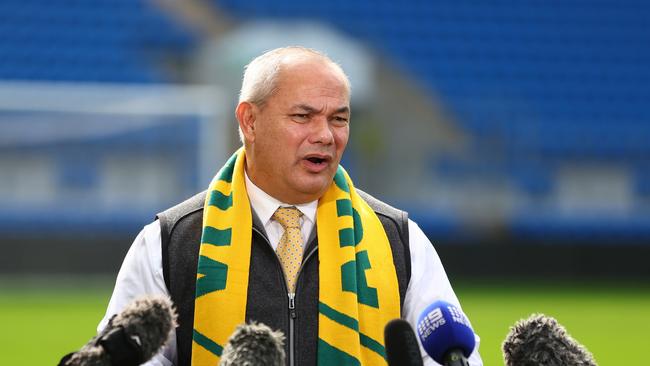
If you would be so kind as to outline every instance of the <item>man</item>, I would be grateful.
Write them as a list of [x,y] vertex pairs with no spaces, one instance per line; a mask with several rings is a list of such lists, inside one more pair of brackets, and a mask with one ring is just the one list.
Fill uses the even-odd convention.
[[[249,320],[259,321],[284,332],[288,364],[295,365],[358,363],[365,365],[384,364],[383,328],[388,321],[401,316],[415,326],[417,319],[426,306],[440,299],[459,305],[438,257],[426,236],[404,213],[356,189],[348,175],[339,165],[349,137],[350,109],[350,84],[342,69],[327,57],[315,51],[299,47],[289,47],[270,51],[254,59],[246,68],[236,114],[244,147],[234,154],[213,180],[208,190],[158,215],[158,220],[144,228],[134,242],[122,265],[106,315],[99,328],[103,328],[110,317],[135,298],[144,294],[169,294],[179,310],[179,324],[175,337],[149,365],[213,365],[218,362],[222,348],[236,325]],[[478,351],[469,358],[472,365],[482,365]],[[427,356],[424,364],[435,365]]]

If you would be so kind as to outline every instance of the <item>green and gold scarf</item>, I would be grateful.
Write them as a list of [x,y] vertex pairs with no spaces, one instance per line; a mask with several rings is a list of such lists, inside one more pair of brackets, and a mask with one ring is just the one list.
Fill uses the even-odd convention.
[[[358,194],[345,170],[339,166],[333,183],[317,205],[317,230],[319,246],[319,324],[318,364],[322,366],[337,365],[387,365],[382,333],[387,322],[400,316],[400,305],[397,278],[389,242],[382,225],[374,212]],[[210,184],[204,207],[203,226],[197,273],[192,355],[192,366],[217,365],[224,346],[235,327],[245,321],[252,234],[252,216],[244,179],[245,153],[242,147],[227,162]]]

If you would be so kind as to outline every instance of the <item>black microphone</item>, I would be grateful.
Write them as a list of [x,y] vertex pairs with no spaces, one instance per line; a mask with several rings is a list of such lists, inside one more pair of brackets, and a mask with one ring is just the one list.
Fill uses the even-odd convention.
[[239,325],[232,334],[223,350],[220,360],[219,366],[285,366],[284,337],[282,331],[274,331],[265,324],[252,322],[252,323]]
[[92,339],[78,351],[64,356],[58,366],[137,366],[151,359],[162,347],[167,341],[176,325],[176,315],[171,302],[167,297],[144,297],[131,303],[121,312],[112,317],[102,332]]
[[408,322],[402,319],[394,319],[387,324],[384,331],[384,337],[387,360],[389,366],[423,366],[422,357],[417,339],[413,329]]
[[527,319],[518,321],[511,329],[502,345],[503,354],[506,366],[524,366],[528,365],[547,366],[565,365],[570,366],[593,366],[597,365],[591,353],[570,336],[564,327],[558,323],[556,319],[542,314],[533,314]]

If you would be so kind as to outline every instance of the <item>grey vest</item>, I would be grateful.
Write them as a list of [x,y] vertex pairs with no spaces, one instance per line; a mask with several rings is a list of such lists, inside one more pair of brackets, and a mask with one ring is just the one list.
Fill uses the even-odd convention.
[[[286,337],[285,344],[288,365],[316,365],[318,337],[318,292],[319,288],[317,238],[314,229],[305,251],[302,268],[296,284],[295,307],[290,308],[282,267],[266,236],[263,226],[254,213],[246,317],[246,321],[258,321],[284,333]],[[178,312],[179,325],[176,330],[178,359],[177,366],[190,366],[193,327],[196,275],[202,227],[203,206],[206,193],[205,191],[157,215],[161,226],[162,260],[164,279]],[[410,277],[410,258],[407,213],[396,209],[359,190],[357,191],[376,213],[384,228],[390,242],[397,275],[401,306],[404,300]]]

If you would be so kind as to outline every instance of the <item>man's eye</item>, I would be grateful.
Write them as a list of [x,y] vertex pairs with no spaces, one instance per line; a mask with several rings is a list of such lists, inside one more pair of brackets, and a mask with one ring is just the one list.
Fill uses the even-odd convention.
[[343,124],[348,123],[348,119],[344,117],[337,116],[333,118],[336,123]]
[[303,121],[307,119],[309,115],[307,114],[292,114],[291,116],[293,120]]

